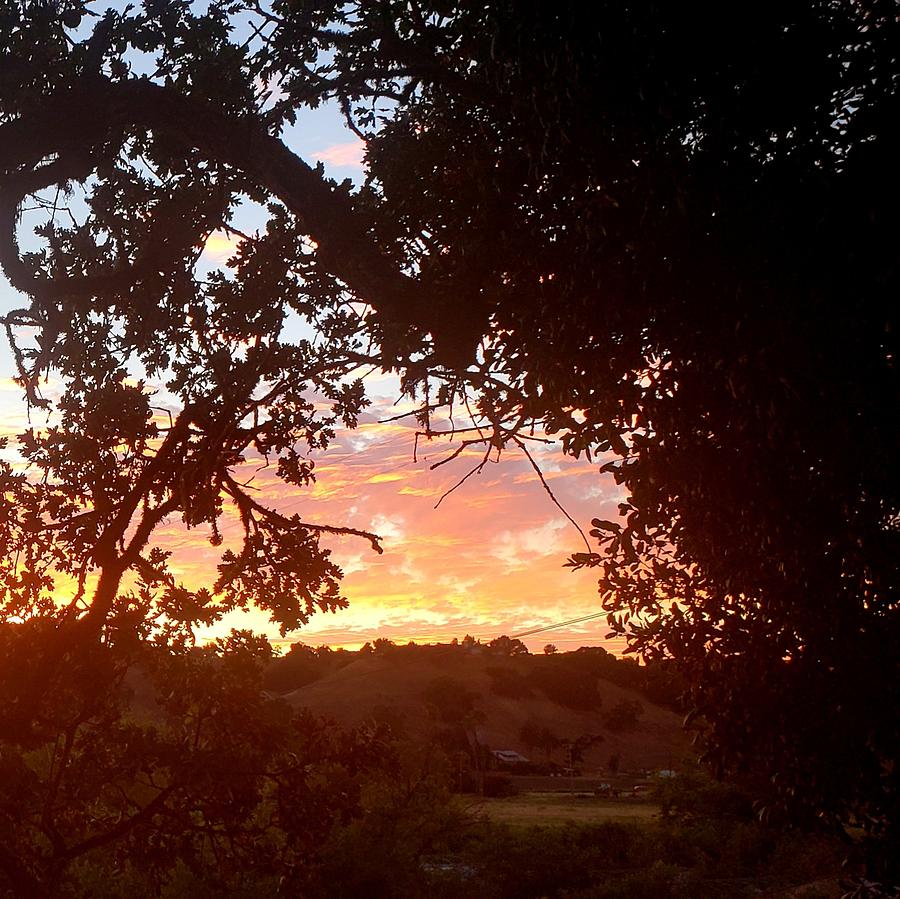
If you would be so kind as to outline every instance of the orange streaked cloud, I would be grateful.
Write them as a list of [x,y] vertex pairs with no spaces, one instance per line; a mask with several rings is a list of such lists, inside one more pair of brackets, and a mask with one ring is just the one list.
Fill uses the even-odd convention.
[[[595,573],[562,568],[568,554],[585,550],[579,533],[554,505],[524,454],[511,449],[453,492],[449,492],[484,455],[476,448],[467,449],[449,464],[432,467],[458,448],[460,438],[417,442],[415,420],[378,421],[407,410],[392,404],[395,385],[386,377],[368,382],[376,404],[362,417],[359,431],[343,433],[327,451],[314,454],[317,481],[305,489],[286,485],[258,463],[248,462],[238,474],[243,481],[252,475],[260,497],[284,514],[299,514],[303,520],[372,531],[383,537],[384,555],[376,555],[365,540],[341,535],[325,538],[335,560],[344,570],[343,590],[350,607],[314,617],[308,626],[287,639],[354,647],[380,636],[426,643],[471,634],[484,640],[599,612]],[[602,460],[591,463],[564,458],[558,445],[530,448],[555,496],[585,531],[592,517],[615,518],[620,494],[611,477],[597,473]],[[222,550],[240,546],[240,525],[230,513],[222,522],[223,547],[212,547],[205,529],[186,530],[176,515],[158,531],[159,544],[172,552],[172,567],[188,587],[212,586]],[[603,642],[608,629],[602,618],[525,639],[534,650],[551,641],[562,648]],[[261,611],[233,614],[204,637],[219,635],[232,626],[253,627],[279,641],[278,631]],[[13,414],[7,421],[11,434],[23,430]]]
[[[315,523],[323,522],[374,531],[383,538],[384,555],[375,555],[363,540],[339,536],[326,540],[344,571],[343,590],[351,605],[333,614],[320,614],[290,639],[353,647],[379,636],[424,642],[462,637],[466,632],[487,640],[502,633],[513,634],[600,611],[594,572],[574,572],[562,566],[569,553],[585,549],[579,533],[556,508],[525,457],[511,450],[448,496],[444,496],[482,456],[476,449],[462,454],[452,463],[432,470],[431,465],[451,452],[459,443],[433,441],[414,458],[415,424],[407,422],[378,423],[372,414],[355,433],[346,435],[316,459],[317,484],[304,490],[288,489],[263,472],[258,483],[275,507]],[[598,473],[599,464],[567,459],[556,445],[533,452],[558,499],[585,531],[592,516],[615,518],[620,495],[611,478]],[[529,637],[525,642],[538,649],[549,641],[564,647],[602,643],[609,628],[603,618]],[[253,625],[273,632],[260,613],[249,616]],[[247,626],[247,619],[235,617],[227,624]]]
[[384,483],[405,480],[405,476],[397,471],[393,473],[376,474],[368,478],[368,483]]

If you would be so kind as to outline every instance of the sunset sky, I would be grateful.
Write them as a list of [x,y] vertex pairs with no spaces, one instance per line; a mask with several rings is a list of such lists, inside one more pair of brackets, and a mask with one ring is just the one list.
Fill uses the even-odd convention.
[[[299,513],[305,520],[374,531],[383,537],[384,555],[375,555],[367,541],[357,538],[333,538],[328,542],[345,573],[343,590],[350,608],[314,617],[307,627],[287,639],[354,647],[382,635],[398,641],[435,642],[471,634],[486,641],[502,633],[512,635],[599,612],[596,577],[590,570],[574,573],[562,567],[567,555],[585,548],[579,533],[553,503],[525,456],[512,449],[435,506],[443,495],[469,471],[481,455],[476,449],[435,470],[429,468],[457,446],[444,440],[422,444],[414,461],[415,423],[412,418],[383,422],[413,407],[397,404],[398,386],[394,377],[372,374],[365,380],[372,403],[357,431],[342,434],[327,452],[316,455],[318,484],[302,491],[283,485],[263,470],[255,478],[270,503],[282,512]],[[532,449],[555,496],[586,532],[592,517],[614,518],[620,495],[610,476],[598,474],[599,463],[565,459],[557,443]],[[301,117],[284,135],[294,150],[308,160],[321,160],[334,178],[361,178],[365,145],[348,133],[332,110],[320,108]],[[185,532],[176,521],[163,528],[163,544],[174,551],[173,566],[188,586],[211,585],[221,548],[213,549],[202,532]],[[562,649],[601,643],[617,651],[622,644],[605,642],[606,624],[602,617],[524,638],[533,651],[552,641]],[[0,404],[5,435],[23,431],[26,417],[17,386],[10,381],[13,370],[7,347],[0,350]],[[216,633],[233,626],[252,627],[278,640],[278,632],[261,613],[231,616]],[[204,258],[207,265],[221,264],[234,251],[233,239],[219,232],[210,238]],[[0,285],[2,308],[22,303],[4,280]],[[237,530],[223,529],[226,545],[237,537]]]
[[[327,452],[317,455],[317,485],[306,492],[287,487],[260,471],[256,480],[277,509],[309,520],[373,531],[383,537],[384,555],[375,554],[366,540],[353,537],[332,538],[328,542],[345,573],[344,588],[350,608],[314,618],[299,636],[303,641],[353,646],[379,636],[422,642],[444,641],[470,633],[485,640],[598,612],[596,578],[592,572],[572,572],[561,567],[568,553],[585,549],[577,531],[553,504],[525,457],[512,450],[435,506],[441,498],[482,456],[474,450],[435,471],[430,468],[456,445],[442,440],[420,445],[414,461],[415,425],[411,419],[379,424],[379,416],[397,415],[395,383],[383,376],[368,385],[375,402],[358,431],[343,434]],[[564,508],[584,527],[592,516],[615,517],[616,485],[596,472],[597,466],[565,459],[555,445],[538,453],[545,478]],[[218,551],[174,529],[168,539],[179,551],[174,560],[187,582],[208,583]],[[564,647],[601,642],[608,628],[602,619],[526,638],[526,643],[539,648],[549,641]]]

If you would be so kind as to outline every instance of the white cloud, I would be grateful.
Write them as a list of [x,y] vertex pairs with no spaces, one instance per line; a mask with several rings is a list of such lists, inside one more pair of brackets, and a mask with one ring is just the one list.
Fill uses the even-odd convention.
[[370,527],[373,532],[377,534],[385,541],[401,541],[405,535],[405,531],[403,527],[404,521],[401,517],[389,517],[380,514],[372,517]]
[[565,549],[564,531],[571,526],[566,520],[554,519],[533,528],[502,532],[498,534],[491,549],[491,554],[506,565],[509,570],[524,568],[532,564],[536,557],[542,558],[551,555],[558,554]]

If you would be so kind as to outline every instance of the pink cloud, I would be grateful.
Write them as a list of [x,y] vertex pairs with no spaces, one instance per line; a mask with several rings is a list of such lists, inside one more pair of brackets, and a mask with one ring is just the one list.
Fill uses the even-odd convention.
[[[463,636],[467,632],[486,639],[599,612],[596,572],[566,570],[562,564],[569,553],[585,549],[577,532],[552,503],[527,460],[514,452],[507,453],[481,477],[473,477],[435,510],[433,505],[479,458],[478,452],[433,471],[420,450],[417,463],[413,461],[414,428],[398,422],[380,424],[372,421],[353,434],[344,434],[325,454],[317,454],[319,482],[302,492],[273,480],[269,471],[261,473],[256,483],[271,503],[286,513],[298,512],[306,520],[371,529],[384,536],[384,555],[374,555],[364,541],[348,537],[327,538],[337,562],[345,567],[343,590],[351,605],[331,615],[318,615],[291,639],[352,647],[378,636],[422,642]],[[619,492],[609,475],[599,475],[596,463],[565,459],[557,446],[539,459],[557,466],[552,490],[586,531],[593,516],[615,518]],[[527,638],[532,650],[552,641],[566,647],[600,643],[619,650],[617,642],[607,643],[608,624],[602,618]],[[459,444],[435,440],[432,462]],[[259,612],[248,623],[272,632]],[[223,527],[226,544],[233,534]],[[359,441],[366,449],[353,452]]]
[[[599,611],[596,571],[570,571],[562,567],[568,553],[585,549],[576,530],[554,506],[525,456],[511,451],[448,496],[437,510],[434,504],[468,472],[481,455],[472,451],[433,471],[430,466],[460,444],[447,440],[430,442],[431,459],[425,462],[420,441],[418,458],[413,457],[415,423],[369,421],[353,434],[342,433],[328,451],[315,453],[317,483],[302,489],[278,481],[273,467],[259,470],[259,460],[249,460],[237,476],[259,488],[258,498],[287,515],[298,513],[304,521],[373,530],[384,538],[384,555],[374,554],[366,540],[343,535],[324,538],[345,573],[342,589],[351,605],[333,614],[319,614],[289,639],[353,647],[379,636],[426,642],[472,634],[482,639],[525,632],[536,626],[566,621]],[[546,472],[555,495],[586,531],[592,517],[615,518],[620,492],[609,475],[599,475],[596,464],[563,458],[558,447],[538,457],[557,469]],[[188,587],[211,586],[222,550],[240,550],[241,525],[231,508],[219,525],[224,544],[212,546],[206,528],[187,530],[176,515],[160,527],[157,538],[162,547],[171,551],[173,568]],[[568,647],[605,641],[608,625],[602,618],[528,637],[526,643],[538,651],[547,641]],[[203,636],[221,634],[231,627],[249,627],[279,637],[263,611],[235,614]]]
[[335,144],[312,154],[313,158],[324,162],[335,167],[352,167],[361,168],[364,164],[364,156],[366,148],[366,143],[359,139],[349,142]]
[[[342,433],[327,452],[315,454],[317,482],[304,490],[282,483],[274,475],[274,467],[259,471],[259,461],[249,459],[238,480],[254,479],[260,498],[285,514],[299,513],[305,521],[376,530],[385,538],[384,555],[376,555],[364,539],[334,536],[325,539],[346,576],[341,586],[351,605],[332,615],[320,614],[291,638],[315,643],[326,642],[354,646],[380,635],[421,642],[471,634],[486,639],[599,612],[596,571],[570,571],[561,566],[569,553],[583,550],[579,535],[552,502],[524,455],[510,450],[447,497],[437,510],[434,506],[483,456],[474,448],[433,471],[430,466],[459,447],[459,439],[420,440],[415,458],[415,419],[378,422],[407,409],[384,398],[369,409],[358,432]],[[592,517],[616,519],[621,492],[609,475],[599,475],[600,458],[591,462],[564,458],[558,446],[528,445],[555,496],[586,531]],[[189,587],[211,586],[222,550],[240,548],[241,525],[231,509],[219,527],[225,544],[213,547],[207,529],[186,530],[177,515],[164,524],[157,535],[161,545],[173,552],[173,567]],[[605,641],[607,622],[601,618],[526,638],[529,646],[538,649],[547,641],[568,647]],[[5,427],[18,434],[26,425],[24,410],[15,413],[16,384],[0,380],[0,406],[6,414]],[[233,616],[215,632],[248,625],[277,637],[265,614],[259,611]],[[233,253],[236,242],[225,232],[215,232],[205,248],[209,255]],[[367,381],[387,397],[393,385],[386,379]]]

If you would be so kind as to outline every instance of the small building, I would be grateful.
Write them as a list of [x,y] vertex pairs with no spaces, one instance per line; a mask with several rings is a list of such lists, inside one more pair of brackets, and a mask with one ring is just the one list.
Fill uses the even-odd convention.
[[530,760],[514,750],[492,750],[491,754],[498,769],[513,770],[530,764]]

